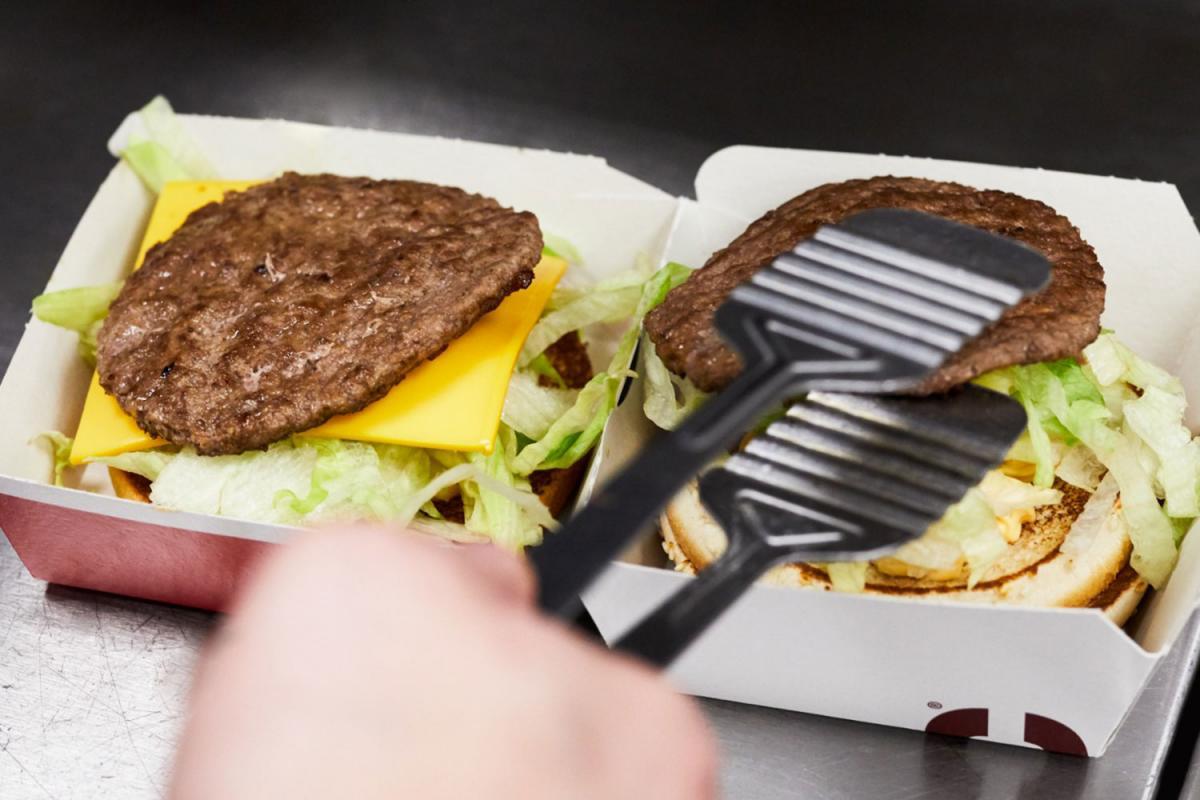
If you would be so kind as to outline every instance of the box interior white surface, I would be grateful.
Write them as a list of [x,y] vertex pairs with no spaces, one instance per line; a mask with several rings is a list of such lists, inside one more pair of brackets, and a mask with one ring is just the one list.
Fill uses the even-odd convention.
[[[283,121],[180,115],[181,121],[224,179],[270,178],[288,170],[423,180],[453,185],[492,196],[511,207],[535,212],[544,231],[566,238],[580,252],[585,265],[569,272],[572,283],[589,283],[633,267],[640,260],[658,263],[676,211],[676,198],[608,166],[601,158],[422,136],[329,127]],[[76,335],[31,318],[0,388],[0,491],[76,509],[185,529],[271,541],[287,536],[287,527],[170,511],[114,498],[104,470],[95,466],[68,478],[69,489],[49,485],[52,463],[47,445],[32,440],[40,431],[75,431],[91,371],[76,354]],[[114,167],[90,203],[46,286],[52,290],[119,280],[129,271],[153,204],[153,196],[123,161]],[[136,113],[126,118],[108,145],[115,155],[142,125]],[[598,362],[605,362],[612,342],[590,341]]]
[[[676,664],[672,672],[681,686],[698,694],[918,728],[934,714],[926,706],[1014,708],[1070,721],[1093,755],[1101,751],[1159,659],[1193,611],[1200,593],[1200,534],[1186,540],[1177,570],[1165,590],[1154,595],[1145,605],[1131,638],[1096,610],[1057,610],[922,603],[885,598],[755,587]],[[697,174],[697,203],[684,202],[664,257],[698,267],[762,213],[821,183],[882,175],[919,176],[1014,192],[1046,202],[1075,222],[1105,267],[1109,301],[1102,321],[1141,354],[1182,377],[1192,403],[1189,424],[1200,421],[1200,372],[1193,363],[1197,344],[1192,322],[1200,315],[1200,236],[1175,187],[1167,184],[937,160],[736,146],[711,155]],[[589,610],[610,642],[689,577],[668,570],[655,536],[632,550],[585,596]],[[631,399],[619,409],[605,434],[605,462],[597,481],[604,481],[651,431],[639,410],[636,389]],[[1020,731],[992,730],[988,738],[1021,744]]]

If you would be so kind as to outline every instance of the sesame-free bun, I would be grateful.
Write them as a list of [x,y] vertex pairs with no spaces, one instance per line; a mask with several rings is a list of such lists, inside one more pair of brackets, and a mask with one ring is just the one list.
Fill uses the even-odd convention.
[[[1020,537],[986,571],[971,589],[964,579],[941,580],[884,574],[872,564],[868,569],[865,593],[926,601],[945,601],[1049,607],[1099,607],[1120,626],[1131,616],[1148,585],[1129,566],[1131,545],[1124,520],[1119,512],[1120,500],[1111,494],[1093,496],[1068,485],[1061,504],[1039,508],[1034,519],[1024,525]],[[698,489],[694,481],[669,504],[660,522],[666,552],[679,570],[692,573],[707,567],[722,554],[726,546],[725,533],[700,502]],[[771,569],[761,580],[771,585],[820,590],[833,589],[826,571],[810,564],[791,563]],[[1069,534],[1087,547],[1062,547]]]

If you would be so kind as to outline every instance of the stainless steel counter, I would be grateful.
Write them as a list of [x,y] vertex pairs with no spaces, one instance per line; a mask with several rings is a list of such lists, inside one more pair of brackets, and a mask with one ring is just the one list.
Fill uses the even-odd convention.
[[[215,619],[210,614],[42,584],[28,576],[5,541],[0,540],[0,799],[42,798],[99,800],[158,797],[164,789],[174,738],[180,729],[190,670]],[[711,700],[703,703],[722,743],[725,797],[764,800],[788,798],[999,798],[1022,797],[1085,798],[1151,798],[1200,637],[1200,630],[1193,622],[1176,653],[1163,664],[1104,758],[1089,760],[975,741],[967,741]]]

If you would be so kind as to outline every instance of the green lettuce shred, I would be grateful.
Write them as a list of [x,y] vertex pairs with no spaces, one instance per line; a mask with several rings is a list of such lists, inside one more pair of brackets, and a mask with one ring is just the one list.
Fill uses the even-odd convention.
[[546,355],[543,353],[537,356],[527,364],[528,369],[536,375],[547,378],[560,388],[566,389],[567,385],[563,377],[554,366]]
[[[638,296],[632,308],[624,307],[625,313],[614,318],[631,318],[630,327],[622,336],[606,370],[593,377],[580,391],[572,407],[552,424],[543,436],[527,444],[518,454],[511,465],[517,475],[527,475],[536,470],[568,467],[590,451],[595,444],[615,406],[623,383],[631,374],[629,367],[639,338],[642,319],[652,309],[660,304],[670,290],[684,281],[692,270],[671,261],[641,283],[633,283],[629,277],[604,289],[598,289],[596,293],[613,295],[626,292],[632,286],[637,286]],[[569,322],[559,321],[554,323],[547,346],[562,335],[598,320],[593,312],[597,306],[612,310],[617,303],[580,304],[574,301],[546,317],[575,308]],[[535,344],[531,358],[542,352]],[[527,341],[526,352],[532,352]]]
[[836,562],[823,565],[830,579],[834,591],[856,593],[865,590],[868,562]]
[[95,366],[96,336],[112,302],[120,292],[123,282],[118,282],[53,291],[35,297],[32,303],[32,312],[37,319],[75,332],[79,338],[78,348],[80,356],[91,366]]
[[509,382],[502,414],[502,422],[531,441],[546,435],[552,425],[561,418],[573,407],[578,393],[564,388],[541,386],[535,374],[519,370],[514,372]]
[[537,322],[527,337],[518,361],[519,367],[526,367],[562,336],[594,324],[618,322],[628,319],[634,312],[642,294],[645,277],[632,273],[616,281],[609,281],[584,292],[569,289],[557,290],[553,295],[562,305],[551,307]]
[[996,522],[996,514],[980,489],[973,488],[926,532],[925,536],[957,544],[965,557],[970,573],[967,584],[972,587],[985,569],[1005,551],[1006,543]]
[[[1163,586],[1177,560],[1179,535],[1200,512],[1200,446],[1183,423],[1184,402],[1179,379],[1136,355],[1110,333],[1103,333],[1084,352],[1086,366],[1072,359],[1007,368],[985,376],[978,382],[1016,397],[1026,410],[1036,486],[1050,486],[1056,476],[1073,483],[1093,482],[1097,474],[1092,458],[1112,475],[1120,488],[1121,504],[1133,546],[1131,566],[1155,588]],[[1081,446],[1088,452],[1080,454],[1076,449]]]
[[157,96],[142,108],[139,114],[149,138],[133,138],[121,152],[121,156],[149,188],[157,194],[167,182],[181,180],[202,180],[218,178],[217,173],[198,145],[186,132],[167,100],[161,96]]
[[89,459],[90,462],[99,463],[128,472],[139,475],[151,481],[157,479],[172,457],[173,451],[158,449],[128,452],[112,456]]
[[657,354],[655,347],[648,335],[644,335],[640,349],[644,399],[643,408],[646,417],[662,429],[672,430],[705,401],[709,395],[695,386],[689,378],[677,376],[670,372]]
[[70,454],[73,447],[74,439],[57,431],[48,431],[40,434],[36,439],[44,440],[50,446],[54,461],[54,486],[64,486],[63,474],[70,464]]
[[543,528],[553,528],[557,525],[546,508],[532,491],[528,480],[516,475],[511,463],[516,451],[516,435],[505,426],[501,426],[495,446],[489,455],[474,453],[469,455],[470,462],[482,471],[491,481],[477,480],[473,484],[476,500],[466,521],[467,530],[486,534],[496,543],[511,549],[518,549],[541,542]]
[[[200,456],[192,448],[148,450],[92,460],[142,475],[152,481],[152,501],[166,508],[290,525],[335,520],[377,520],[409,525],[421,511],[434,520],[442,518],[431,501],[456,485],[463,496],[466,529],[514,549],[538,542],[543,528],[554,528],[555,521],[524,478],[515,475],[510,464],[516,449],[516,434],[503,424],[491,455],[461,453],[302,436],[274,443],[266,449],[225,456]],[[454,529],[432,526],[435,532],[458,536]]]
[[583,260],[581,255],[574,245],[567,239],[548,232],[543,232],[543,254],[563,259],[570,264],[581,264]]

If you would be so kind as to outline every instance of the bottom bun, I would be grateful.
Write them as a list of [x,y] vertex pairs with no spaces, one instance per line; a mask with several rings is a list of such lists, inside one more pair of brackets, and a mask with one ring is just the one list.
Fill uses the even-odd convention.
[[[1135,610],[1148,586],[1129,565],[1131,546],[1115,487],[1092,494],[1064,485],[1063,503],[1038,509],[1036,517],[1024,526],[1020,537],[985,572],[972,588],[965,581],[907,577],[885,574],[872,565],[868,569],[865,593],[937,602],[962,602],[1048,607],[1100,607],[1117,625],[1123,625]],[[680,571],[695,573],[719,558],[728,543],[724,532],[701,503],[694,481],[670,503],[660,522],[665,551]],[[793,562],[771,569],[760,581],[771,585],[824,590],[833,589],[827,573],[818,566]],[[1075,546],[1062,547],[1070,536]]]
[[151,482],[145,477],[113,467],[109,467],[108,471],[115,494],[121,498],[146,503],[150,503]]

